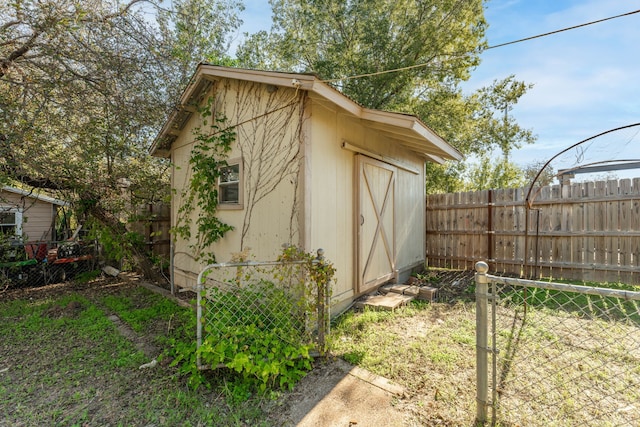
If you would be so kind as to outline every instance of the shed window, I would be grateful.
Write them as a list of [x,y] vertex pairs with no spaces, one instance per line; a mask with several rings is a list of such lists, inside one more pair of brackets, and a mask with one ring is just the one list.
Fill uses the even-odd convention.
[[21,235],[22,231],[22,216],[21,212],[15,209],[10,208],[6,208],[0,207],[0,234],[7,236],[17,236]]
[[242,169],[240,160],[228,162],[228,165],[222,168],[219,180],[218,197],[219,195],[219,206],[222,208],[227,207],[231,208],[236,207],[241,207],[242,199],[242,188],[241,184],[242,178]]

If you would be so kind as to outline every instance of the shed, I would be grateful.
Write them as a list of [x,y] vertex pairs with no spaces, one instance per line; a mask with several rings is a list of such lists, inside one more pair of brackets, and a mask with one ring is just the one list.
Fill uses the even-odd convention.
[[0,230],[1,234],[20,237],[25,241],[50,241],[55,239],[55,224],[58,208],[68,205],[68,203],[34,191],[30,191],[10,186],[2,186],[0,190]]
[[[336,267],[337,281],[333,288],[332,305],[336,311],[348,306],[354,299],[386,282],[404,279],[414,270],[423,268],[425,260],[425,163],[460,159],[462,155],[415,116],[364,108],[313,75],[243,69],[200,64],[176,107],[150,148],[152,155],[170,158],[172,165],[172,226],[176,223],[178,209],[183,204],[180,193],[190,179],[189,157],[194,145],[194,130],[203,123],[197,109],[210,99],[214,99],[215,112],[224,115],[237,134],[228,161],[229,171],[219,184],[218,218],[235,228],[212,248],[219,262],[228,261],[230,254],[249,249],[255,260],[272,260],[279,254],[283,244],[293,244],[310,251],[321,248]],[[189,252],[189,242],[178,240],[174,244],[173,278],[176,286],[192,288],[202,267]]]

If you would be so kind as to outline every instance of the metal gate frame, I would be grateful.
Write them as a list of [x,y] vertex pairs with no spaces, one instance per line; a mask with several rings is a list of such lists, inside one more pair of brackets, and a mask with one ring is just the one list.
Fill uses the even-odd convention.
[[[525,296],[524,305],[525,316],[527,309],[526,296],[527,288],[555,291],[577,294],[616,298],[625,302],[632,301],[637,311],[637,315],[640,316],[640,310],[636,302],[640,300],[640,292],[596,287],[529,280],[495,276],[488,274],[488,264],[482,261],[475,264],[476,270],[475,278],[476,288],[476,371],[477,390],[476,399],[477,407],[476,420],[483,425],[488,421],[488,409],[491,408],[491,426],[500,421],[496,419],[496,411],[498,402],[497,377],[497,361],[500,350],[497,346],[496,333],[496,308],[498,300],[496,285],[500,284],[522,289]],[[491,366],[492,376],[490,381],[488,369],[489,365],[489,357],[491,357]],[[493,389],[489,397],[489,386]],[[488,313],[491,309],[491,321]],[[632,342],[637,342],[634,338]]]

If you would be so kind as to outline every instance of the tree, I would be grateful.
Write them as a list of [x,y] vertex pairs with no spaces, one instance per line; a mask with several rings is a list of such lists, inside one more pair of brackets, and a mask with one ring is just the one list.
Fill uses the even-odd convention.
[[[480,62],[479,54],[486,45],[484,38],[486,26],[482,0],[463,1],[445,0],[420,1],[412,0],[389,1],[369,0],[271,0],[274,21],[270,32],[252,34],[238,50],[238,61],[243,66],[316,73],[345,94],[366,107],[414,113],[464,154],[480,154],[500,148],[507,160],[512,149],[535,140],[531,132],[519,127],[509,112],[530,87],[510,76],[467,96],[462,93],[461,85]],[[428,181],[437,184],[433,188],[460,189],[462,184],[458,178],[463,173],[464,165],[452,164],[445,167],[428,166]]]
[[[188,41],[185,35],[194,27],[179,23],[194,22],[189,14],[198,13],[212,5],[227,4],[215,1],[184,1],[177,4],[186,7],[176,15],[165,15],[166,28],[173,27],[175,31],[161,34],[142,8],[143,0],[114,1],[88,0],[18,0],[0,3],[0,178],[24,187],[41,188],[58,197],[72,202],[79,219],[107,229],[117,238],[127,235],[126,223],[130,212],[129,202],[122,201],[121,186],[122,180],[129,181],[133,204],[155,201],[169,196],[166,161],[150,157],[146,151],[182,86],[185,73],[176,72],[175,63],[185,67],[201,58],[185,56],[186,50],[198,45],[197,55],[205,55],[208,61],[223,50],[218,46],[211,56],[205,53],[203,40],[219,35],[215,40],[225,40],[227,32],[239,25],[237,19],[221,29],[210,23]],[[202,14],[193,19],[207,21],[211,16]],[[228,16],[233,16],[234,3],[229,3]]]
[[[271,0],[274,21],[271,33],[261,32],[252,36],[238,49],[238,59],[242,65],[253,67],[314,72],[324,79],[334,80],[333,84],[345,94],[366,107],[380,109],[392,109],[403,105],[418,92],[426,92],[444,82],[468,78],[469,70],[479,63],[477,52],[484,44],[483,40],[486,24],[483,17],[481,0],[464,1],[436,0],[428,2],[411,0],[381,1],[375,0]],[[363,74],[374,74],[386,70],[417,66],[397,72],[352,79],[347,77]]]
[[[470,95],[464,95],[458,86],[443,86],[426,97],[415,99],[409,110],[420,117],[433,128],[441,136],[468,157],[484,159],[482,167],[493,176],[497,177],[508,171],[514,171],[519,169],[516,165],[510,164],[510,154],[513,149],[535,142],[535,137],[530,130],[522,129],[509,113],[517,102],[531,86],[518,81],[511,75],[504,79],[498,80]],[[484,175],[472,170],[475,164],[467,162],[461,163],[451,162],[441,166],[429,164],[427,168],[427,193],[461,191],[466,188],[487,188],[488,182],[481,180],[476,182],[472,181]],[[514,180],[503,175],[503,180],[493,180],[493,188],[499,188],[498,181],[508,186],[516,185]],[[499,161],[489,161],[485,159],[502,157]]]
[[[545,186],[553,184],[553,183],[556,178],[556,172],[551,164],[541,171],[546,163],[545,159],[540,161],[535,161],[525,165],[524,170],[524,175],[525,185],[529,185],[534,184],[536,187],[541,186]],[[534,178],[535,180],[537,175],[537,181],[534,183]],[[541,174],[538,176],[539,172]]]
[[157,20],[164,47],[172,61],[166,65],[171,66],[181,89],[187,84],[190,77],[199,62],[205,62],[223,65],[233,65],[234,61],[228,55],[232,40],[230,36],[243,24],[238,15],[245,7],[240,1],[232,0],[173,0],[171,10],[159,8],[157,15]]
[[507,157],[493,158],[490,155],[486,154],[479,157],[478,161],[472,163],[467,167],[465,180],[462,186],[462,191],[476,191],[492,189],[517,188],[524,186],[526,183],[523,171],[518,167],[509,161]]

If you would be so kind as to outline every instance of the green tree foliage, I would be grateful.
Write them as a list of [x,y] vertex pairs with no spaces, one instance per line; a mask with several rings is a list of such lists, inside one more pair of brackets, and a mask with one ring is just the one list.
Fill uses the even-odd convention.
[[[14,0],[0,3],[0,178],[26,188],[39,188],[72,203],[79,218],[112,229],[114,236],[124,236],[131,204],[155,201],[169,196],[167,162],[149,156],[147,149],[184,84],[184,72],[176,72],[176,67],[185,69],[202,60],[211,60],[222,54],[230,39],[229,33],[240,25],[235,14],[236,2],[209,0],[176,2],[177,10],[163,12],[161,22],[157,25],[148,18],[156,11],[151,3],[141,0]],[[206,50],[206,40],[215,40],[217,45]],[[189,33],[198,27],[198,33]]]
[[467,191],[475,191],[491,189],[512,188],[518,188],[525,185],[525,179],[523,170],[511,163],[505,155],[499,159],[492,158],[490,155],[484,155],[479,158],[477,162],[472,163],[467,169],[467,176],[462,186],[462,190]]
[[546,161],[535,161],[524,166],[524,172],[525,185],[532,185],[532,182],[535,187],[541,186],[545,186],[553,184],[556,177],[556,172],[551,164],[544,168]]
[[[512,75],[500,80],[496,80],[489,86],[485,87],[470,95],[464,95],[459,87],[441,87],[439,91],[432,92],[428,98],[415,99],[410,110],[420,117],[433,128],[446,140],[467,156],[485,159],[496,157],[501,160],[487,162],[482,168],[493,168],[491,175],[500,176],[506,169],[514,171],[520,168],[510,162],[509,157],[513,149],[535,142],[535,137],[530,130],[524,129],[518,125],[510,114],[515,105],[531,86],[518,81]],[[488,183],[468,181],[484,175],[473,172],[476,163],[461,162],[442,165],[427,164],[427,193],[460,191],[473,187],[484,187]],[[506,179],[507,186],[513,186],[514,181]]]
[[233,38],[229,37],[236,32],[242,23],[238,15],[244,8],[242,2],[234,0],[173,0],[171,10],[159,8],[157,18],[163,45],[172,61],[166,65],[172,67],[174,75],[179,83],[178,89],[183,89],[198,63],[203,62],[232,66],[236,62],[227,55]]
[[[343,93],[365,106],[378,109],[387,109],[402,106],[419,91],[426,91],[448,81],[468,78],[470,69],[479,63],[477,52],[482,47],[486,24],[483,17],[481,0],[463,1],[439,0],[427,2],[411,0],[381,1],[377,0],[270,0],[273,10],[273,27],[269,34],[262,32],[250,37],[237,53],[240,63],[247,66],[315,72],[324,79],[337,79],[334,83]],[[350,76],[376,73],[387,70],[414,66],[423,65],[395,73],[375,75],[356,79],[343,79]]]
[[[535,139],[531,132],[520,127],[509,113],[530,86],[516,80],[514,76],[509,76],[470,95],[463,94],[461,85],[480,62],[480,54],[485,45],[484,0],[465,1],[443,0],[422,1],[410,0],[390,1],[368,0],[270,0],[273,10],[273,25],[270,32],[252,34],[238,50],[238,60],[241,65],[260,68],[314,72],[360,104],[372,108],[414,113],[464,154],[482,154],[498,149],[507,157],[512,150]],[[430,191],[456,191],[463,187],[464,164],[451,164],[443,167],[430,165],[427,171]]]

